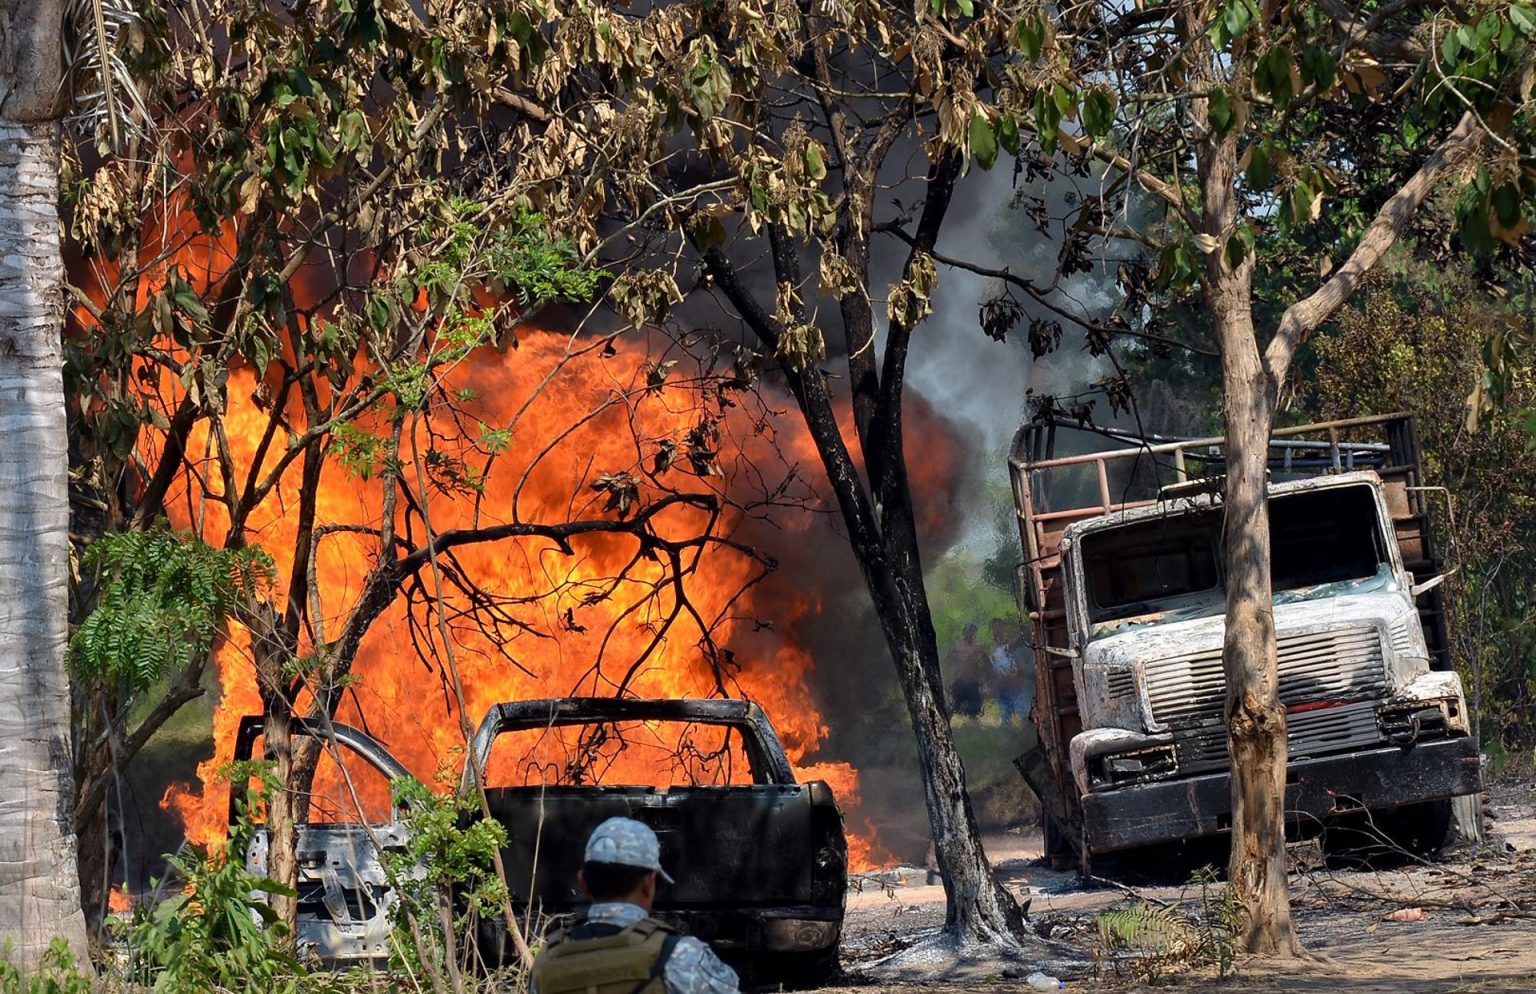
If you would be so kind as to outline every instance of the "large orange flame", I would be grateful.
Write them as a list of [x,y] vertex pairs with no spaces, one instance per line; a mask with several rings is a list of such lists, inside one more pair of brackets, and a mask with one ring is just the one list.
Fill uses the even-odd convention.
[[[619,688],[640,697],[746,696],[766,708],[802,778],[829,781],[846,811],[857,806],[857,773],[847,763],[814,761],[828,730],[811,693],[812,658],[792,637],[796,622],[819,609],[816,592],[775,599],[770,627],[753,612],[759,562],[721,546],[690,552],[682,582],[692,609],[670,619],[677,594],[656,584],[669,575],[660,563],[646,560],[630,536],[601,534],[573,538],[569,555],[546,540],[515,539],[457,548],[453,570],[497,596],[518,599],[509,611],[528,627],[502,626],[500,644],[460,613],[467,599],[449,582],[445,595],[453,656],[472,724],[495,702],[581,693],[607,696]],[[484,479],[455,493],[433,492],[427,509],[436,533],[506,522],[614,517],[590,486],[602,474],[628,471],[640,477],[663,440],[677,440],[699,425],[702,411],[643,388],[653,371],[644,355],[584,348],[573,358],[570,338],[550,332],[524,332],[515,351],[482,350],[451,374],[450,387],[463,399],[455,421],[445,412],[423,417],[401,446],[404,479],[417,491],[432,436],[460,437],[467,426],[512,426],[505,450],[478,466]],[[457,765],[464,743],[437,622],[419,598],[413,607],[399,599],[367,632],[337,719],[370,729],[420,778]],[[230,760],[238,718],[261,710],[245,632],[236,630],[215,655],[222,689],[214,723],[215,755],[200,765],[197,785],[172,785],[162,803],[181,814],[190,840],[205,845],[222,837],[228,793],[217,772]],[[742,455],[708,483],[729,498],[734,487],[762,484],[762,466],[816,467],[815,450],[791,428],[772,429],[740,408],[714,410],[712,424]],[[335,638],[377,557],[378,538],[353,532],[327,533],[314,554],[319,642]],[[330,459],[324,469],[316,514],[319,523],[379,526],[383,492],[377,475],[364,479]],[[281,592],[291,574],[300,466],[298,461],[246,523],[247,538],[276,557]],[[232,373],[224,422],[241,482],[255,459],[270,416],[253,373]],[[223,507],[177,487],[176,524],[199,524],[206,540],[218,543],[229,525]],[[701,530],[704,512],[681,505],[657,517],[657,531],[678,540]],[[857,869],[881,857],[867,821],[854,814],[850,854]],[[815,526],[808,513],[780,517],[783,541],[804,541]],[[730,536],[750,525],[743,510],[728,501],[715,531]],[[701,647],[706,629],[730,654],[714,660]],[[702,481],[673,469],[679,489],[703,491]],[[420,593],[436,594],[438,577],[424,569]],[[642,485],[640,501],[656,500],[661,493]],[[210,464],[213,489],[229,485]],[[205,439],[193,437],[188,452],[204,452]],[[430,639],[426,664],[414,646]],[[387,425],[363,426],[383,437]]]

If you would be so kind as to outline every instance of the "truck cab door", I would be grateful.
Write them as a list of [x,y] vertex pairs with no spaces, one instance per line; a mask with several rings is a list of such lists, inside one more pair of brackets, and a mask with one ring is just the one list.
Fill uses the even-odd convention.
[[[339,723],[293,720],[293,739],[311,738],[319,743],[319,753],[307,800],[296,827],[297,893],[296,949],[301,958],[314,957],[327,964],[347,965],[387,960],[392,911],[399,899],[385,863],[406,851],[410,835],[393,800],[392,781],[410,774],[377,740],[358,730]],[[237,731],[235,761],[251,760],[264,733],[264,720],[260,715],[243,718]],[[261,826],[253,835],[245,854],[247,869],[264,876],[268,871],[269,833]],[[247,791],[245,784],[231,784],[230,820]],[[420,871],[412,868],[402,871],[412,875]]]

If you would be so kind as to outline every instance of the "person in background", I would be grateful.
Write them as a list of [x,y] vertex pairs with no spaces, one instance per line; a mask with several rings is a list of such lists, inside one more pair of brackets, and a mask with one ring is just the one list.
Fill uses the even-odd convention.
[[981,680],[985,657],[984,649],[977,643],[978,624],[974,621],[968,621],[964,627],[961,642],[952,649],[950,655],[951,697],[951,709],[954,714],[971,718],[978,718],[982,709]]
[[1013,724],[1014,715],[1027,721],[1030,698],[1027,676],[1017,654],[1017,639],[1009,624],[1002,619],[994,619],[991,623],[991,630],[994,646],[989,655],[991,675],[1001,710],[1002,723],[1006,726]]
[[613,816],[599,825],[588,839],[578,883],[592,902],[583,921],[550,937],[534,962],[529,994],[733,994],[739,990],[737,975],[700,939],[682,935],[650,916],[659,881],[674,882],[660,865],[658,840],[651,828],[634,819]]

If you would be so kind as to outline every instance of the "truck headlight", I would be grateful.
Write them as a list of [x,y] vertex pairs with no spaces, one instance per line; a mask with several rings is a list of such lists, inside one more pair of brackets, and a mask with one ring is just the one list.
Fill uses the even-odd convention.
[[1169,744],[1149,747],[1125,752],[1104,754],[1091,759],[1089,766],[1089,778],[1094,786],[1116,786],[1165,778],[1177,773],[1177,758],[1174,745]]
[[1384,736],[1394,743],[1406,747],[1420,742],[1467,734],[1467,721],[1460,698],[1444,698],[1437,700],[1428,700],[1408,702],[1392,702],[1380,710],[1379,717]]

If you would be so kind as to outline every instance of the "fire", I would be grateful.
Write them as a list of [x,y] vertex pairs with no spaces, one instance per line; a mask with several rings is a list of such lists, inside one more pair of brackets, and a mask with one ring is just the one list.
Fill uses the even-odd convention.
[[[673,698],[727,694],[753,699],[767,710],[802,778],[827,780],[846,811],[858,805],[858,776],[849,764],[815,760],[828,729],[812,695],[812,654],[793,639],[795,623],[820,609],[814,593],[772,596],[772,627],[758,623],[758,561],[716,546],[685,551],[683,584],[692,610],[681,610],[661,562],[648,561],[629,535],[573,536],[569,555],[543,539],[516,539],[456,547],[444,595],[451,621],[450,643],[472,725],[496,702],[578,694]],[[708,485],[727,496],[757,479],[755,467],[794,465],[819,476],[815,452],[794,425],[766,426],[739,409],[673,407],[644,387],[653,370],[642,353],[587,351],[572,359],[568,335],[524,331],[515,351],[482,350],[451,374],[450,387],[464,399],[460,418],[426,415],[402,444],[403,477],[417,493],[431,438],[461,435],[465,425],[507,429],[505,449],[466,465],[481,476],[452,493],[433,492],[427,508],[436,534],[518,520],[546,522],[615,517],[593,485],[603,474],[632,473],[641,507],[665,493],[645,478],[659,446],[706,425],[740,451],[739,465],[722,454],[719,479],[688,476],[686,456],[658,480],[695,493]],[[464,744],[437,622],[421,604],[397,599],[362,642],[337,720],[368,729],[423,781],[458,765]],[[206,845],[222,837],[228,793],[217,772],[230,760],[238,718],[261,710],[246,632],[236,629],[215,654],[222,692],[214,723],[215,755],[200,765],[197,785],[172,785],[161,803],[180,814],[190,840]],[[319,643],[336,637],[376,560],[377,538],[352,532],[326,534],[314,553]],[[377,473],[363,479],[330,459],[324,468],[317,521],[378,527],[384,494]],[[246,523],[247,536],[277,558],[279,593],[291,575],[299,465],[298,460]],[[243,483],[269,420],[253,373],[232,372],[225,424]],[[201,522],[205,540],[218,543],[229,525],[223,506],[179,488],[172,519],[179,527]],[[505,623],[492,635],[455,612],[469,603],[458,583],[466,578],[501,600],[509,616],[527,624]],[[705,512],[678,505],[657,515],[657,532],[674,541],[699,533]],[[781,516],[779,541],[805,541],[816,524],[804,513]],[[745,512],[727,500],[715,532],[729,537],[753,526]],[[865,825],[849,843],[855,869],[881,856]],[[702,649],[706,626],[729,655],[716,666]],[[421,663],[411,639],[431,641],[431,666]],[[423,569],[422,589],[431,595],[440,578]],[[609,782],[627,782],[622,753]],[[364,424],[375,437],[387,437],[387,424]],[[206,438],[193,437],[188,452],[203,452]],[[229,484],[210,466],[215,489]],[[302,425],[302,409],[289,412]]]
[[127,892],[126,884],[121,886],[114,886],[108,890],[108,911],[114,914],[127,914],[133,910],[133,901],[131,895]]

